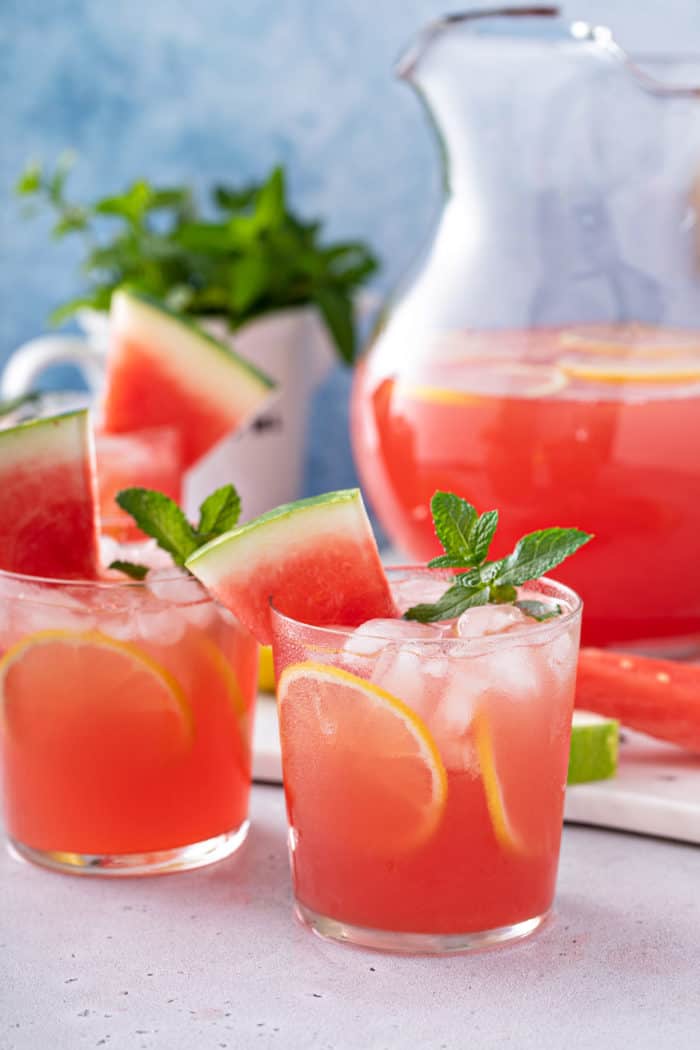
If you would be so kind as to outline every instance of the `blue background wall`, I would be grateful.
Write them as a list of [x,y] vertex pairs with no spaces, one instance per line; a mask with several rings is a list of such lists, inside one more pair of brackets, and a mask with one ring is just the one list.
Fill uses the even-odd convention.
[[[385,262],[378,287],[390,287],[425,238],[438,203],[436,156],[421,110],[409,90],[391,77],[392,64],[403,46],[423,23],[456,5],[440,0],[122,0],[119,4],[88,0],[2,0],[0,11],[0,361],[20,342],[42,331],[50,307],[78,292],[79,242],[51,243],[46,219],[23,222],[11,186],[30,156],[52,161],[68,145],[81,158],[70,183],[77,196],[89,198],[117,190],[139,175],[169,183],[184,181],[203,187],[216,180],[246,180],[280,161],[287,165],[294,203],[304,212],[327,218],[329,236],[363,236],[372,242]],[[622,44],[635,50],[700,50],[700,3],[695,0],[580,0],[563,4],[567,14],[613,25]],[[345,431],[348,376],[338,371],[330,378],[315,408],[308,488],[316,490],[350,482],[352,474]]]

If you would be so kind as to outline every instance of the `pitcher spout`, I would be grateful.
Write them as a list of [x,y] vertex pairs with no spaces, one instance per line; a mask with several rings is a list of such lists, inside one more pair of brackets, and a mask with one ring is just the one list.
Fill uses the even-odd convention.
[[480,9],[450,14],[441,17],[428,24],[411,43],[395,64],[394,71],[397,78],[416,83],[419,77],[419,68],[424,57],[439,38],[459,26],[475,26],[488,20],[511,19],[548,19],[560,17],[561,12],[559,7],[550,5],[536,5],[531,7],[513,7],[507,6],[488,9]]

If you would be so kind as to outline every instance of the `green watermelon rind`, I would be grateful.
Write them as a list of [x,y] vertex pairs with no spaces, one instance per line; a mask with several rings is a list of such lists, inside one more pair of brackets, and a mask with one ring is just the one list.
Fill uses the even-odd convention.
[[238,618],[262,644],[270,644],[274,633],[270,602],[287,616],[309,625],[340,624],[355,626],[368,619],[394,615],[395,608],[359,489],[348,489],[284,504],[210,542],[188,558],[187,567],[207,588],[209,592]]
[[150,353],[183,382],[188,383],[217,402],[225,409],[237,404],[245,414],[256,411],[278,387],[274,380],[231,348],[211,335],[190,319],[145,295],[121,288],[113,294],[110,316],[115,332],[142,338]]
[[355,488],[309,497],[281,505],[266,512],[255,519],[223,534],[195,551],[186,562],[186,567],[196,575],[204,568],[215,568],[221,554],[228,549],[231,541],[235,541],[246,535],[260,534],[261,549],[265,549],[266,543],[265,536],[266,526],[288,520],[297,524],[300,532],[304,531],[305,512],[356,504],[362,505],[362,497],[359,489]]
[[235,350],[212,335],[190,317],[179,312],[153,297],[129,288],[122,288],[116,294],[125,295],[160,313],[182,325],[198,338],[229,358],[233,359],[237,365],[249,373],[254,378],[260,381],[263,386],[270,390],[276,387],[275,381],[252,363],[238,354]]
[[9,450],[14,446],[18,453],[17,460],[26,460],[28,452],[27,440],[32,440],[32,452],[35,456],[45,446],[48,458],[56,458],[61,447],[60,438],[65,442],[65,452],[73,452],[81,458],[86,454],[93,455],[91,433],[90,413],[88,409],[80,409],[27,421],[7,429],[0,430],[0,473],[10,460]]
[[[0,475],[6,491],[5,512],[9,519],[2,528],[3,570],[20,576],[56,580],[93,580],[99,577],[99,515],[94,440],[89,409],[79,409],[20,423],[14,427],[0,431]],[[55,468],[68,469],[70,475],[82,476],[74,491],[67,492],[62,484],[58,489],[51,478]],[[30,477],[29,506],[23,506],[12,481],[15,470]],[[79,532],[75,532],[75,509],[81,522]],[[39,543],[33,533],[39,527]]]

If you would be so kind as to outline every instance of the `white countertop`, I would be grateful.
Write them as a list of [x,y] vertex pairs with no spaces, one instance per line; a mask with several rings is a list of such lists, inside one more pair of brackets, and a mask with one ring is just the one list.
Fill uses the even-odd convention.
[[565,829],[555,916],[538,935],[517,945],[475,955],[434,958],[392,957],[320,941],[292,920],[282,789],[257,785],[253,790],[251,835],[239,855],[209,868],[186,874],[116,882],[57,875],[23,863],[0,851],[0,1050],[78,1050],[100,1046],[109,1050],[408,1050],[452,1050],[512,1047],[516,1050],[697,1050],[700,1021],[700,847],[575,826]]

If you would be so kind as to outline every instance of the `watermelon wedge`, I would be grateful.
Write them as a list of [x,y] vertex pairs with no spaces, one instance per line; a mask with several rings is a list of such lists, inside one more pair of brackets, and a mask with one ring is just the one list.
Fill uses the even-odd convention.
[[0,527],[0,569],[12,572],[63,579],[94,579],[98,574],[98,526],[97,493],[92,431],[88,412],[84,410],[28,422],[0,432],[0,491],[2,495],[2,523]]
[[357,626],[369,619],[392,617],[397,614],[360,492],[356,489],[325,494],[283,505],[201,547],[187,560],[187,568],[204,583],[208,590],[249,628],[262,644],[271,644],[270,600],[283,613],[307,624]]
[[640,657],[614,651],[583,647],[579,655],[575,701],[576,706],[619,721],[623,725],[700,754],[700,667],[668,660]]
[[275,384],[272,380],[187,319],[144,297],[120,290],[112,296],[110,319],[111,342],[103,407],[103,427],[106,432],[120,433],[156,426],[176,426],[181,433],[184,467],[190,467],[227,434],[236,430],[255,414],[270,396]]

